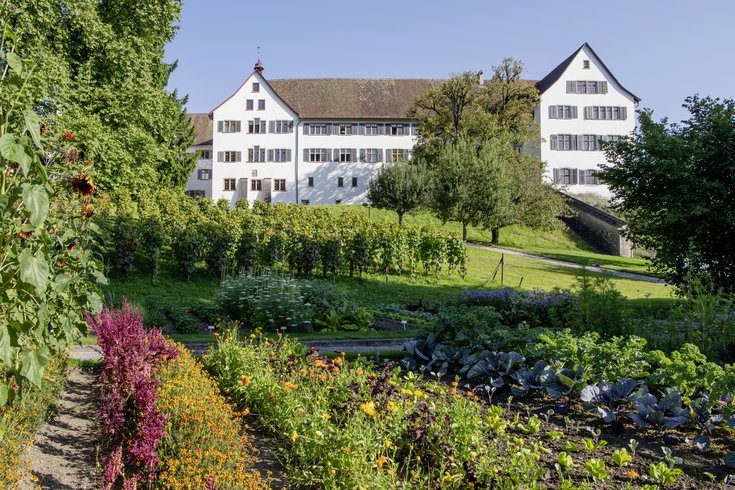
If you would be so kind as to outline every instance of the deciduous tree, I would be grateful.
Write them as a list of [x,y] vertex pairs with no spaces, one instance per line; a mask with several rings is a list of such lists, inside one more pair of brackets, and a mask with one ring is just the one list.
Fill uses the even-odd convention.
[[368,199],[375,207],[395,211],[398,216],[400,226],[404,215],[420,207],[426,201],[426,179],[425,172],[422,166],[404,161],[400,161],[395,163],[384,166],[370,182],[367,195]]
[[629,235],[637,244],[656,251],[652,266],[678,283],[692,270],[707,270],[717,285],[735,291],[735,171],[735,101],[694,96],[686,99],[684,106],[692,115],[687,121],[670,125],[666,119],[656,122],[650,109],[639,114],[639,129],[635,134],[618,142],[606,144],[605,152],[609,164],[603,165],[599,175],[617,197],[612,206],[627,217]]

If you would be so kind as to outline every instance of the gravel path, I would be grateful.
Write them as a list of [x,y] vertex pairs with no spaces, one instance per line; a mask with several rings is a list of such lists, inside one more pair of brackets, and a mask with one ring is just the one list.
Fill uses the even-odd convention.
[[[35,445],[28,449],[26,456],[30,463],[31,473],[19,487],[23,490],[29,490],[38,488],[60,490],[83,490],[97,488],[93,475],[96,465],[98,433],[96,421],[99,407],[97,377],[94,373],[82,371],[75,368],[69,372],[66,389],[61,395],[58,405],[58,413],[38,431],[34,437]],[[32,482],[31,474],[36,481]]]
[[[586,266],[577,263],[549,258],[530,254],[514,250],[490,246],[482,245],[474,243],[467,243],[468,247],[483,249],[505,254],[518,256],[551,264],[570,268],[581,269]],[[599,267],[587,267],[591,272],[604,272],[616,277],[655,283],[665,283],[665,280],[660,278],[643,274],[634,273]]]

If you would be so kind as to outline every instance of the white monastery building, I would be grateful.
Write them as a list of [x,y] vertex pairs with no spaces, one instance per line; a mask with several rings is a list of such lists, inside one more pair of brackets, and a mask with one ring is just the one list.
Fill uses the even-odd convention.
[[[299,79],[265,80],[263,65],[258,61],[253,71],[236,92],[208,114],[190,114],[196,133],[193,149],[201,154],[188,183],[186,194],[228,200],[232,206],[239,200],[312,204],[365,203],[368,181],[384,165],[402,159],[409,159],[416,140],[417,123],[407,115],[416,97],[441,80],[419,79]],[[610,198],[610,191],[596,180],[595,172],[606,159],[598,143],[617,139],[635,130],[635,108],[640,99],[623,87],[586,42],[576,51],[536,84],[541,100],[535,114],[543,140],[540,149],[541,157],[547,164],[547,178],[570,194],[593,194]]]

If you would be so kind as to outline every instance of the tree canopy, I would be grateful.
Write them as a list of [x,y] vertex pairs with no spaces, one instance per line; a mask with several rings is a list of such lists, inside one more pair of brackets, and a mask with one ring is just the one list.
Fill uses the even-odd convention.
[[395,211],[398,215],[400,225],[405,214],[418,208],[425,202],[426,182],[426,173],[421,165],[413,165],[405,161],[399,161],[383,167],[374,178],[370,181],[367,195],[368,199],[375,207]]
[[629,237],[638,244],[655,251],[653,267],[678,283],[691,271],[707,272],[718,286],[735,291],[735,182],[735,102],[731,99],[723,100],[694,96],[686,99],[684,106],[692,114],[688,120],[669,125],[666,119],[656,122],[650,109],[639,113],[639,127],[635,135],[607,145],[605,153],[609,164],[603,165],[599,175],[617,197],[612,206],[627,217]]
[[0,1],[0,17],[11,42],[1,49],[14,51],[32,73],[21,96],[23,106],[32,108],[41,116],[52,120],[51,131],[70,130],[77,135],[82,158],[95,162],[100,187],[104,189],[122,188],[132,191],[161,185],[182,189],[195,165],[195,155],[185,153],[193,140],[193,129],[185,117],[183,106],[185,99],[166,90],[169,75],[176,65],[163,62],[164,45],[173,38],[181,9],[181,0],[163,0],[155,2],[140,2],[131,0],[93,1],[18,0],[12,2]]
[[534,84],[522,80],[523,64],[508,57],[495,70],[488,83],[481,83],[477,73],[467,71],[431,88],[416,99],[410,114],[419,120],[419,140],[414,152],[417,160],[425,161],[431,173],[431,189],[428,204],[441,219],[461,222],[465,231],[468,224],[492,230],[494,243],[498,241],[501,228],[515,224],[538,227],[552,225],[563,210],[562,200],[543,179],[544,165],[534,147],[541,139],[533,113],[540,99]]

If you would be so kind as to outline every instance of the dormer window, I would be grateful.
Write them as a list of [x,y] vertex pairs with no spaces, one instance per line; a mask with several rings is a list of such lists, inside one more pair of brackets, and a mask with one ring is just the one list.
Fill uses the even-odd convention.
[[590,67],[590,61],[588,60],[583,60],[583,69],[589,69]]
[[260,84],[256,82],[252,84],[252,92],[254,93],[258,93],[260,90]]

